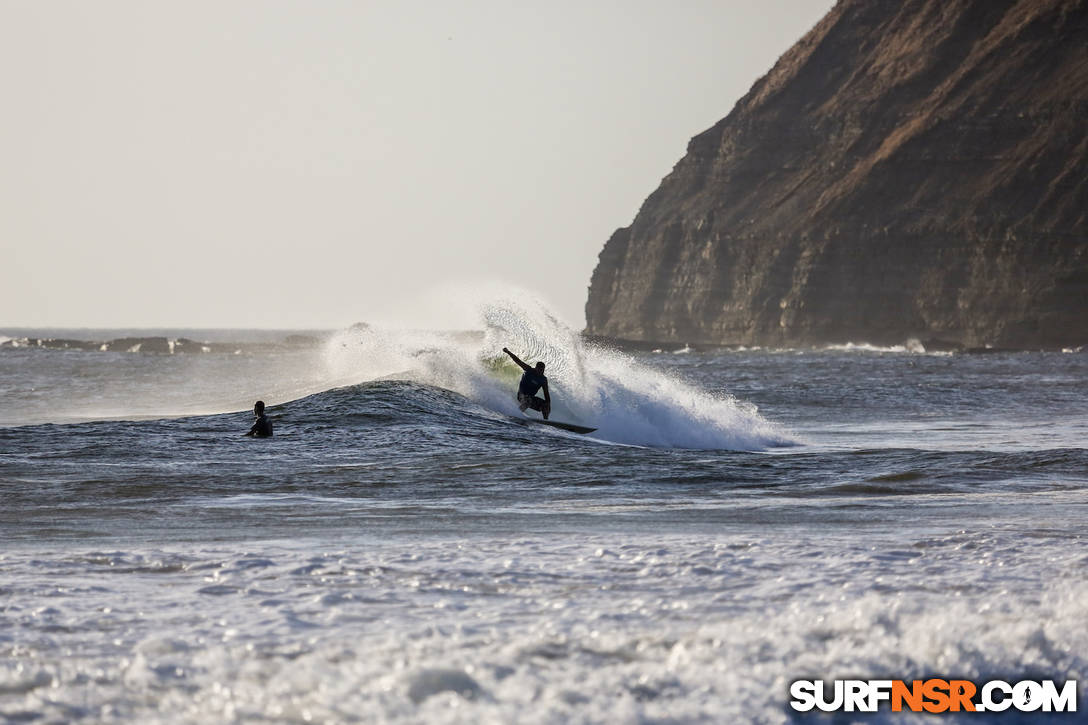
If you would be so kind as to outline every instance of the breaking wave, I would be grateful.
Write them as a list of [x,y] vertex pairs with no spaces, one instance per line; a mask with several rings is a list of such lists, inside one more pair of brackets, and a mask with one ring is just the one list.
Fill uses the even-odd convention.
[[482,333],[435,333],[359,325],[335,335],[327,344],[326,361],[333,377],[343,382],[361,382],[383,378],[409,380],[454,391],[489,409],[512,416],[522,417],[513,395],[521,372],[501,351],[506,346],[527,362],[545,361],[553,402],[552,419],[597,427],[593,437],[617,443],[672,448],[751,450],[795,444],[789,435],[759,415],[755,407],[729,396],[715,395],[685,383],[663,371],[646,366],[621,352],[585,343],[578,333],[557,319],[543,304],[521,295],[518,300],[490,301],[478,306]]

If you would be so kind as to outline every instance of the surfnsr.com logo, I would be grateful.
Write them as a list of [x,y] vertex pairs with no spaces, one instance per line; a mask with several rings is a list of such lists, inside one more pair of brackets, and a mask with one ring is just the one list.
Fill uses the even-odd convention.
[[989,681],[979,686],[968,680],[927,679],[910,681],[896,680],[835,680],[830,683],[820,680],[796,680],[790,686],[791,706],[795,711],[806,712],[816,709],[826,712],[876,712],[886,703],[893,712],[907,711],[933,713],[958,712],[1001,712],[1011,709],[1023,712],[1077,712],[1077,680],[1068,680],[1060,687],[1052,680],[1008,682],[997,680]]

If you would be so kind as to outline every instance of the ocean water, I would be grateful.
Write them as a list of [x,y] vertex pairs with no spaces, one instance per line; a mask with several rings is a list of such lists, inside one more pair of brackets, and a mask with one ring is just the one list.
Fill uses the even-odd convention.
[[[669,350],[636,354],[588,346],[541,307],[496,303],[482,306],[478,332],[451,334],[362,327],[278,345],[289,333],[183,331],[186,338],[223,343],[202,354],[49,349],[23,338],[113,339],[117,332],[0,330],[0,720],[14,722],[388,722],[533,723],[930,722],[911,715],[803,717],[788,708],[788,685],[795,679],[873,678],[1088,679],[1088,353],[927,354],[916,345],[884,350],[858,345],[828,350]],[[557,418],[599,427],[587,437],[527,423],[512,398],[519,372],[499,352],[505,344],[527,360],[546,360]],[[277,435],[267,441],[245,438],[257,397],[267,401]],[[1075,721],[1076,716],[1037,714],[992,719],[1004,722]],[[987,717],[944,715],[940,722],[983,722]]]

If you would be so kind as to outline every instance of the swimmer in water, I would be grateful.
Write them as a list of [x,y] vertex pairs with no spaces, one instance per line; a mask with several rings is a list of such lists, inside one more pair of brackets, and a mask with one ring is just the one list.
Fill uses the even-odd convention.
[[250,430],[245,434],[246,436],[263,438],[273,436],[273,430],[271,422],[265,413],[265,402],[258,400],[254,406],[254,414],[256,419]]

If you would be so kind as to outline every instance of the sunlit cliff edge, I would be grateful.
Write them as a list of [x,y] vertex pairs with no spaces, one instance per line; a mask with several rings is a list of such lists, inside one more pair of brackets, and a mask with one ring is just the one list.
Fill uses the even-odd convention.
[[929,344],[1023,348],[1081,346],[1088,337],[1088,0],[843,0],[764,75],[724,119],[691,140],[686,154],[644,203],[631,225],[617,230],[606,243],[592,277],[586,309],[587,333],[629,340],[752,345],[804,345],[856,341],[891,345],[913,337]]

